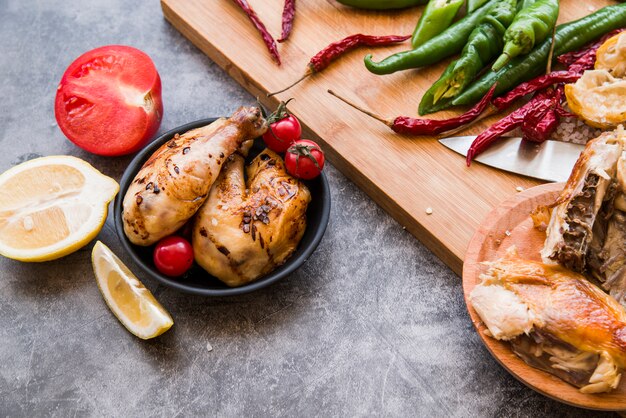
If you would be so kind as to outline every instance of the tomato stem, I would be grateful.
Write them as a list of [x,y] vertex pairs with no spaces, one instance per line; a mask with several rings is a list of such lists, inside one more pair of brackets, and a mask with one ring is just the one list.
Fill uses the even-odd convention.
[[315,157],[311,152],[311,150],[316,150],[322,152],[320,148],[316,146],[300,144],[293,144],[288,150],[288,152],[296,155],[296,169],[298,166],[299,158],[304,157],[310,159],[321,172],[321,168],[319,163]]
[[287,108],[288,103],[294,99],[292,97],[285,102],[281,101],[275,111],[269,115],[268,115],[266,119],[268,124],[272,125],[271,124],[288,117],[290,113]]

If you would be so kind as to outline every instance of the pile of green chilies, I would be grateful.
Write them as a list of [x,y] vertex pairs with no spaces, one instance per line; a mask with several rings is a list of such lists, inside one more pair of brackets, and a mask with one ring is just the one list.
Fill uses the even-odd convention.
[[[473,83],[460,95],[453,101],[451,105],[470,105],[480,100],[493,84],[497,82],[496,95],[499,95],[510,90],[519,84],[540,74],[545,70],[551,48],[552,39],[547,39],[527,55],[515,58],[497,72],[488,72],[482,77]],[[594,13],[577,20],[557,26],[555,36],[554,57],[577,49],[609,32],[626,26],[626,4],[617,4],[600,9]]]
[[505,32],[515,18],[517,11],[517,0],[502,0],[492,8],[480,24],[472,31],[459,59],[452,62],[446,69],[443,74],[424,95],[419,107],[420,115],[431,113],[440,108],[446,107],[457,96],[474,80],[477,74],[481,71],[501,52],[504,45],[503,39]]
[[[398,71],[430,65],[457,53],[461,52],[460,58],[449,65],[440,78],[425,94],[420,105],[419,114],[427,114],[456,105],[471,105],[477,103],[497,81],[496,95],[501,94],[545,71],[552,44],[552,35],[554,31],[554,56],[575,50],[613,30],[626,26],[626,4],[607,6],[579,20],[560,25],[554,30],[559,11],[559,0],[468,0],[468,14],[447,28],[459,8],[455,0],[431,0],[418,24],[413,39],[414,49],[392,55],[379,62],[373,62],[371,55],[365,57],[366,68],[376,74],[388,74]],[[425,30],[423,21],[436,24],[437,18],[441,27]],[[481,78],[475,79],[484,69],[488,69]],[[492,71],[488,70],[492,61],[496,60]]]

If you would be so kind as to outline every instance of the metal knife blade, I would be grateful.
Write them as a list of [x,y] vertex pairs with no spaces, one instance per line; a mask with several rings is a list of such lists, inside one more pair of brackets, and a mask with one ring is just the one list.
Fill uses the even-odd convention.
[[[528,141],[524,141],[519,137],[504,137],[499,139],[485,151],[474,159],[483,164],[506,171],[538,179],[554,182],[562,182],[567,180],[580,154],[584,148],[584,145],[575,144],[549,140],[542,143],[535,143]],[[476,136],[447,137],[438,141],[446,147],[466,157],[469,148]]]

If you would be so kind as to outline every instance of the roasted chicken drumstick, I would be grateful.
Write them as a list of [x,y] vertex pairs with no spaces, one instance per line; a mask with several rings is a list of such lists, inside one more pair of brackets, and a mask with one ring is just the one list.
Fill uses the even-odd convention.
[[295,250],[305,231],[307,206],[311,199],[310,192],[304,184],[287,174],[282,159],[271,150],[265,150],[255,158],[247,168],[247,183],[244,177],[244,157],[238,154],[232,154],[211,190],[209,198],[197,213],[194,224],[192,242],[197,263],[207,271],[230,286],[239,286],[255,280],[283,263]]
[[157,150],[143,166],[128,189],[123,202],[123,218],[125,234],[133,244],[145,246],[150,245],[181,228],[186,221],[192,217],[204,202],[212,185],[225,162],[233,152],[242,146],[244,141],[251,140],[263,134],[268,127],[258,107],[241,107],[228,119],[222,118],[209,125],[176,136]]

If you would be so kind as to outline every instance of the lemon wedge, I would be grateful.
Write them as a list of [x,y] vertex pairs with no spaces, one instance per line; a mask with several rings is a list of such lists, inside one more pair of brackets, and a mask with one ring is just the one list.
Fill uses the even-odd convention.
[[148,339],[156,337],[168,330],[173,324],[173,319],[152,294],[105,244],[97,240],[92,251],[92,263],[98,286],[105,301],[113,313],[129,332],[142,339]]
[[108,204],[115,196],[120,188],[117,182],[101,173],[86,162],[78,158],[69,156],[50,156],[30,160],[11,168],[0,175],[0,254],[6,257],[22,261],[39,262],[60,258],[81,248],[94,238],[101,229],[106,219]]

